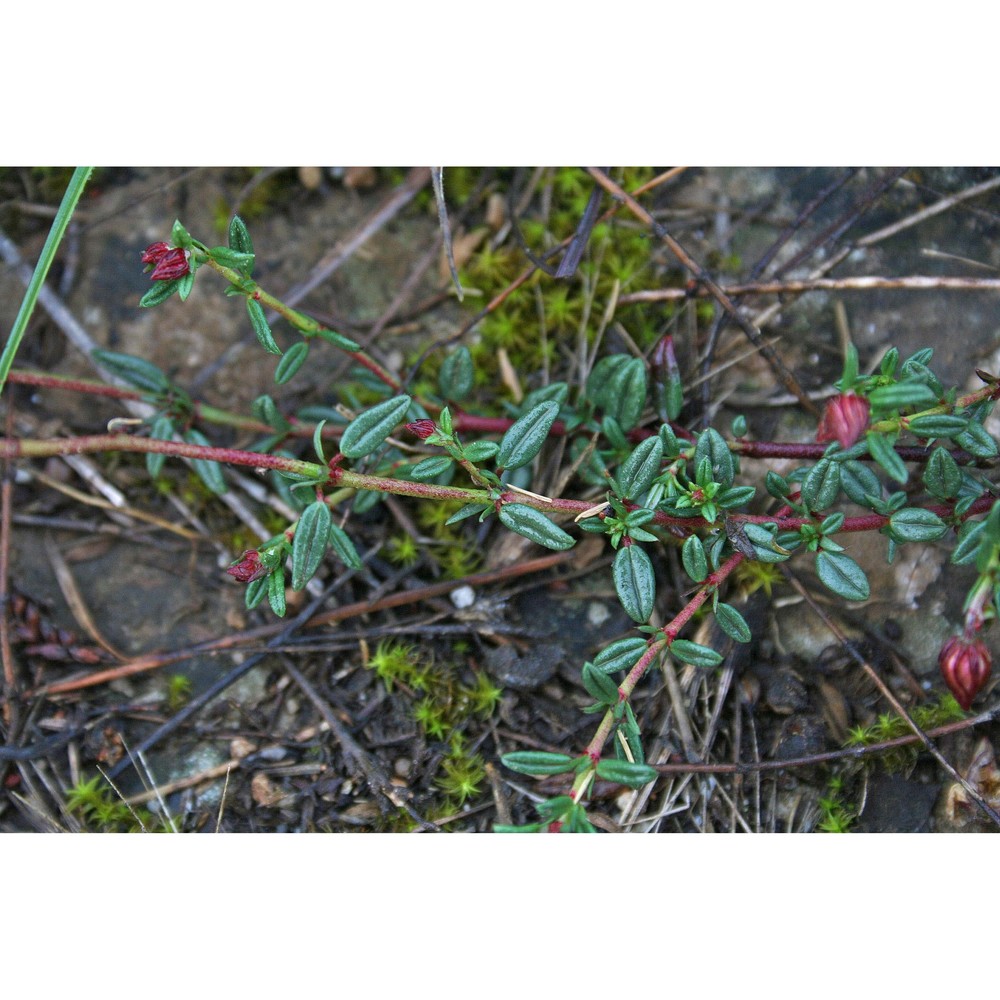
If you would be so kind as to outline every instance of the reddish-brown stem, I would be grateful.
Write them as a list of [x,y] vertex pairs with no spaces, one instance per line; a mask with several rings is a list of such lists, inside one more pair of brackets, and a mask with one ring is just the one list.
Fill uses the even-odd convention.
[[[727,561],[705,579],[698,591],[678,614],[649,641],[647,648],[618,688],[620,701],[627,700],[644,674],[660,653],[669,646],[695,613],[721,584],[744,559],[742,553],[734,553]],[[614,728],[614,712],[609,708],[585,751],[595,764],[600,760],[602,748]]]

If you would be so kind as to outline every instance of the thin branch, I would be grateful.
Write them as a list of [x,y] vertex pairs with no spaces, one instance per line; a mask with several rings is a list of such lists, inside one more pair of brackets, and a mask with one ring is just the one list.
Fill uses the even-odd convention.
[[[883,290],[951,291],[991,292],[1000,291],[1000,278],[984,278],[932,276],[917,275],[901,277],[865,276],[830,279],[826,278],[738,283],[718,287],[728,296],[736,297],[749,295],[802,293],[813,291],[832,291],[837,292]],[[710,297],[712,293],[706,288],[698,288],[692,292],[678,287],[635,291],[621,296],[619,300],[622,305],[677,300],[692,297]]]

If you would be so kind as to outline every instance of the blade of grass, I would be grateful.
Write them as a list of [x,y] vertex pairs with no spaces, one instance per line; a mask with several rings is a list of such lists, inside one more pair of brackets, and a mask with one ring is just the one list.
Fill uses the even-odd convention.
[[47,237],[25,295],[0,359],[0,393],[3,388],[28,323],[34,310],[38,297],[56,253],[84,189],[93,171],[94,167],[78,167],[74,171]]

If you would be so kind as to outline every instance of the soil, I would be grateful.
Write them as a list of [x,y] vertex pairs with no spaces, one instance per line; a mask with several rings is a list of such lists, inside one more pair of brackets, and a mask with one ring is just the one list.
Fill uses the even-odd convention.
[[[560,777],[537,780],[507,771],[498,758],[515,749],[582,752],[596,727],[579,668],[610,640],[635,633],[610,584],[610,548],[586,535],[566,563],[526,576],[504,576],[503,567],[545,554],[535,545],[506,550],[501,532],[465,521],[463,539],[493,581],[387,608],[383,600],[447,578],[433,548],[410,566],[392,560],[392,539],[429,532],[412,503],[394,500],[351,516],[347,526],[367,561],[357,574],[328,559],[313,592],[289,593],[288,623],[315,597],[319,611],[367,600],[372,609],[333,625],[246,641],[243,632],[276,620],[265,605],[251,612],[224,567],[258,542],[253,526],[282,531],[282,515],[249,472],[228,480],[238,508],[206,493],[182,462],[167,461],[163,490],[152,485],[141,454],[15,463],[7,588],[17,689],[5,690],[0,767],[0,830],[68,830],[171,826],[186,831],[477,831],[536,821],[533,803],[569,787]],[[257,252],[256,280],[281,298],[331,260],[340,262],[295,305],[360,342],[388,369],[404,375],[425,350],[454,339],[485,301],[472,295],[460,304],[435,245],[441,233],[430,185],[403,171],[161,169],[100,170],[92,182],[49,282],[95,346],[149,359],[201,402],[243,415],[264,392],[287,414],[305,405],[357,404],[350,369],[336,349],[313,349],[309,364],[286,386],[274,385],[274,358],[258,348],[241,303],[223,298],[217,278],[201,274],[191,298],[144,311],[137,304],[150,283],[138,260],[144,246],[168,238],[175,217],[205,242],[224,243],[224,224],[235,210],[247,219]],[[890,706],[798,592],[782,579],[772,590],[728,594],[754,628],[747,647],[713,637],[727,657],[719,670],[652,671],[632,698],[651,763],[677,767],[640,793],[598,781],[590,814],[608,831],[814,831],[828,826],[835,801],[858,832],[992,829],[929,753],[804,764],[797,759],[841,750],[851,727],[874,725]],[[881,240],[864,238],[1000,174],[985,170],[909,170],[890,184],[888,170],[706,169],[687,171],[644,197],[643,204],[722,285],[742,283],[781,232],[794,231],[764,276],[803,253],[784,278],[804,278],[844,249],[851,251],[827,276],[996,276],[1000,268],[1000,186],[955,204]],[[871,288],[743,297],[751,317],[779,302],[760,328],[805,389],[821,401],[840,373],[843,338],[849,335],[868,371],[892,345],[904,356],[932,346],[934,371],[945,385],[979,388],[975,370],[1000,371],[1000,298],[995,291]],[[847,605],[822,588],[805,559],[791,560],[792,571],[908,707],[930,704],[944,692],[936,664],[941,641],[958,629],[974,568],[950,565],[948,544],[902,546],[890,566],[884,537],[856,536],[843,543],[871,580],[871,600]],[[816,421],[786,391],[732,323],[715,345],[709,417],[726,434],[735,414],[745,414],[754,440],[814,441]],[[8,425],[19,438],[92,434],[127,412],[113,399],[13,384],[4,391]],[[48,231],[42,208],[60,197],[50,171],[0,172],[0,225],[27,261],[35,261]],[[466,232],[525,257],[494,195],[528,183],[530,171],[483,171],[472,196],[449,203],[458,249]],[[76,378],[96,378],[91,358],[39,307],[15,366]],[[934,739],[945,758],[999,806],[993,750],[1000,732],[994,716]],[[443,732],[420,720],[426,690],[381,678],[372,663],[386,643],[406,644],[452,714]],[[114,778],[113,804],[127,798],[139,817],[107,819],[73,808],[66,795],[99,769]],[[674,331],[682,366],[692,382],[716,313],[682,309]],[[162,666],[57,695],[40,689],[172,650],[188,653]],[[651,236],[648,267],[622,293],[682,284],[688,276]],[[659,622],[676,614],[686,588],[676,551],[657,556]],[[24,288],[9,261],[0,272],[0,324],[10,329]],[[502,690],[492,711],[466,712],[457,702],[479,682]],[[557,344],[550,378],[574,377],[576,334]],[[498,416],[499,367],[469,410]],[[542,220],[553,197],[543,172],[524,219]],[[463,798],[450,782],[458,758],[475,761],[473,789]],[[741,472],[750,483],[798,464],[747,461]],[[701,426],[702,390],[691,387],[680,420]],[[816,212],[799,219],[809,202],[840,178],[846,181]],[[213,442],[245,447],[247,434],[214,431]],[[613,322],[604,339],[609,350],[629,349]],[[652,306],[646,316],[663,333],[666,313]],[[592,332],[609,304],[601,300],[589,312]],[[989,687],[975,705],[983,713],[997,704]],[[535,484],[555,480],[555,466],[539,468]],[[587,292],[579,275],[568,280],[573,295]],[[275,334],[286,348],[293,335],[279,324]],[[719,764],[717,774],[682,766]],[[563,496],[591,496],[576,483]],[[542,296],[530,283],[514,295]]]

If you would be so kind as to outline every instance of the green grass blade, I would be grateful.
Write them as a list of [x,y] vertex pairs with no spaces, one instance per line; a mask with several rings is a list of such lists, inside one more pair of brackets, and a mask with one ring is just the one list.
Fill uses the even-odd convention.
[[74,172],[58,210],[34,271],[0,360],[0,393],[4,386],[27,325],[32,315],[41,289],[73,213],[94,167],[78,167]]

